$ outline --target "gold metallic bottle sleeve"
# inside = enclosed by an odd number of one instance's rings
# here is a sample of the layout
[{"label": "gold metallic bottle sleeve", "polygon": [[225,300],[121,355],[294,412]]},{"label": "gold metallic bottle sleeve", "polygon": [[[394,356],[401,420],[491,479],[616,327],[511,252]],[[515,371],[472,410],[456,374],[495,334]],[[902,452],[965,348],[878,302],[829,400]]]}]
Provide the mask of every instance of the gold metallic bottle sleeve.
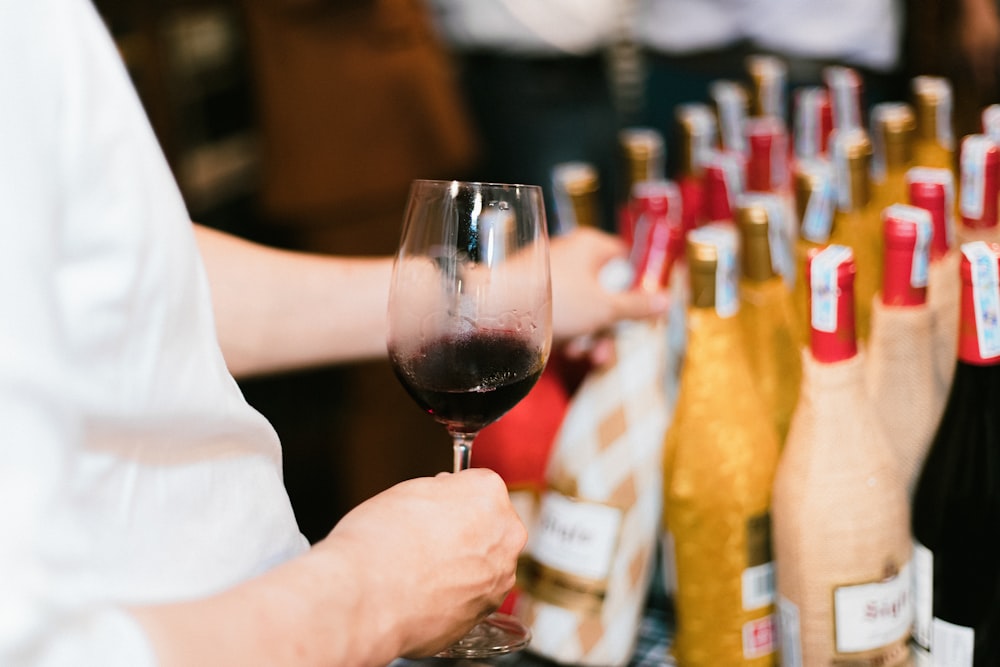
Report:
[{"label": "gold metallic bottle sleeve", "polygon": [[737,224],[740,234],[741,277],[739,282],[740,318],[747,357],[754,382],[772,417],[780,442],[784,442],[797,400],[801,374],[801,356],[796,336],[796,324],[791,292],[786,282],[775,269],[772,247],[787,243],[787,239],[774,231],[774,226],[782,223],[772,221],[776,208],[782,204],[776,195],[753,194],[741,197],[737,207]]},{"label": "gold metallic bottle sleeve", "polygon": [[771,666],[775,664],[772,571],[770,548],[770,491],[779,448],[777,433],[758,395],[745,354],[737,312],[736,231],[732,225],[707,225],[688,234],[687,258],[690,274],[691,300],[688,316],[688,345],[678,401],[666,441],[664,504],[665,526],[670,535],[676,575],[675,604],[678,625],[673,648],[678,664],[688,667],[716,667],[723,665]]}]

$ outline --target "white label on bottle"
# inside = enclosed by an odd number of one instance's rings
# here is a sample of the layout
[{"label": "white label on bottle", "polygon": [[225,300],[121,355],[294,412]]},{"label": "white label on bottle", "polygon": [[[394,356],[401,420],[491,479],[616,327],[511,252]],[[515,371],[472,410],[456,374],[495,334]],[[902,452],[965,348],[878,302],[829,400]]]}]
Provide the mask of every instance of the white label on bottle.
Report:
[{"label": "white label on bottle", "polygon": [[904,637],[909,633],[913,622],[912,587],[912,577],[908,564],[896,575],[883,581],[835,588],[834,596],[835,647],[838,652],[847,653],[871,650],[886,646]]},{"label": "white label on bottle", "polygon": [[983,240],[962,244],[962,251],[970,263],[973,293],[974,313],[980,355],[984,360],[1000,356],[1000,277],[998,273],[997,259],[988,245]]},{"label": "white label on bottle", "polygon": [[753,659],[772,654],[776,649],[776,640],[775,621],[773,615],[769,614],[763,618],[752,620],[744,624],[742,628],[743,650],[744,659]]},{"label": "white label on bottle", "polygon": [[773,561],[756,566],[747,568],[742,572],[742,597],[743,609],[747,611],[757,609],[774,603],[775,591],[774,566]]},{"label": "white label on bottle", "polygon": [[616,508],[600,504],[574,500],[555,492],[549,491],[542,498],[538,518],[527,549],[533,559],[544,566],[584,578],[601,581],[608,577],[619,535],[623,512]]},{"label": "white label on bottle", "polygon": [[833,244],[822,250],[812,258],[810,272],[810,281],[812,297],[811,316],[811,326],[818,331],[833,333],[838,329],[838,305],[840,294],[838,283],[839,266],[852,257],[852,251],[849,247]]},{"label": "white label on bottle", "polygon": [[778,615],[778,635],[780,646],[781,667],[802,667],[802,656],[800,634],[800,624],[798,608],[795,604],[783,596],[779,596],[777,605]]},{"label": "white label on bottle", "polygon": [[689,232],[689,238],[698,244],[712,245],[716,250],[717,262],[715,280],[715,310],[720,317],[727,318],[737,314],[739,305],[737,288],[738,282],[736,253],[738,241],[737,233],[733,225],[724,223],[707,224]]},{"label": "white label on bottle", "polygon": [[914,612],[913,639],[920,646],[925,649],[930,649],[931,633],[933,614],[933,553],[927,548],[918,542],[914,542],[912,561],[913,569]]},{"label": "white label on bottle", "polygon": [[802,220],[801,233],[804,238],[814,243],[826,244],[830,236],[834,214],[835,198],[836,192],[833,172],[827,163],[812,161],[809,168],[815,179]]},{"label": "white label on bottle", "polygon": [[991,104],[982,111],[982,123],[984,131],[994,142],[1000,144],[1000,104]]},{"label": "white label on bottle", "polygon": [[933,624],[932,648],[931,653],[935,667],[973,667],[974,647],[975,634],[972,628],[957,625],[935,618]]},{"label": "white label on bottle", "polygon": [[960,205],[963,216],[975,220],[981,219],[984,212],[985,164],[987,151],[993,145],[991,140],[983,135],[970,135],[965,138],[962,145],[960,165],[961,181],[960,191],[961,195]]}]

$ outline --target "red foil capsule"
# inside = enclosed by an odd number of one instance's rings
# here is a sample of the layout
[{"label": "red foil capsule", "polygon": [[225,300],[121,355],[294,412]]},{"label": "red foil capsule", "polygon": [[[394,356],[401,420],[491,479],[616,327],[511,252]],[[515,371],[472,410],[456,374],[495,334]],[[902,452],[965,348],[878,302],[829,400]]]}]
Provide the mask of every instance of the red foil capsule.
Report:
[{"label": "red foil capsule", "polygon": [[997,276],[1000,271],[1000,245],[981,241],[963,243],[960,269],[961,285],[958,356],[961,361],[976,365],[995,365],[1000,354],[1000,281]]},{"label": "red foil capsule", "polygon": [[898,204],[887,207],[883,212],[884,246],[885,250],[882,292],[882,302],[888,306],[912,307],[926,304],[930,243],[933,230],[930,211],[911,205]]},{"label": "red foil capsule", "polygon": [[948,252],[954,244],[954,178],[950,170],[919,167],[908,169],[907,178],[910,204],[926,210],[930,213],[933,231],[930,251],[932,260],[938,260]]},{"label": "red foil capsule", "polygon": [[770,116],[748,118],[745,125],[746,129],[748,150],[746,187],[747,191],[773,192],[785,189],[788,181],[788,141],[787,132],[784,122],[779,118]]},{"label": "red foil capsule", "polygon": [[833,363],[850,359],[857,354],[854,289],[856,266],[852,250],[848,246],[831,245],[821,249],[813,249],[806,258],[806,275],[809,286],[810,348],[814,358],[822,363]]},{"label": "red foil capsule", "polygon": [[997,199],[1000,192],[1000,182],[997,177],[1000,173],[1000,150],[988,136],[981,134],[967,135],[962,142],[960,164],[961,181],[960,188],[960,205],[963,226],[972,229],[983,229],[992,228],[997,225]]},{"label": "red foil capsule", "polygon": [[638,213],[635,242],[633,246],[633,264],[635,268],[634,289],[646,291],[658,291],[667,285],[672,267],[683,247],[683,233],[680,217],[681,208],[680,195],[677,185],[672,181],[661,179],[637,183],[634,188]]},{"label": "red foil capsule", "polygon": [[711,151],[706,157],[704,167],[704,207],[707,222],[732,221],[736,199],[743,191],[743,176],[746,162],[740,154],[723,151]]}]

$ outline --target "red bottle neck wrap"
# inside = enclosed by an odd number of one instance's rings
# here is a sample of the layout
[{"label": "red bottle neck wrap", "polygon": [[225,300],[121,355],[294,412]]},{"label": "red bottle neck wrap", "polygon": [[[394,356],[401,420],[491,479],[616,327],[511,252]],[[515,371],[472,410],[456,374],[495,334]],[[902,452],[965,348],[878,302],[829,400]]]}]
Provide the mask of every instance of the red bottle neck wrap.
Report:
[{"label": "red bottle neck wrap", "polygon": [[788,138],[784,122],[779,118],[768,116],[761,116],[747,119],[746,126],[748,148],[746,190],[750,191],[765,192],[776,192],[786,188],[788,179]]},{"label": "red bottle neck wrap", "polygon": [[932,232],[931,214],[923,208],[896,203],[883,210],[884,249],[884,265],[882,291],[882,302],[888,306],[918,306],[926,303],[930,244]]},{"label": "red bottle neck wrap", "polygon": [[972,229],[983,229],[996,227],[998,196],[1000,192],[1000,150],[988,136],[979,134],[966,136],[962,143],[960,166],[961,177],[960,192],[961,213],[963,225]]},{"label": "red bottle neck wrap", "polygon": [[927,210],[931,215],[933,230],[931,245],[931,259],[936,260],[945,255],[954,244],[954,220],[955,192],[954,178],[950,170],[919,167],[908,169],[907,178],[910,204]]},{"label": "red bottle neck wrap", "polygon": [[1000,277],[1000,245],[979,241],[963,244],[960,269],[961,279],[961,295],[958,348],[959,361],[975,365],[994,365],[1000,363]]},{"label": "red bottle neck wrap", "polygon": [[830,245],[825,248],[812,250],[807,257],[806,275],[809,284],[810,342],[812,354],[817,361],[828,363],[843,361],[854,357],[857,353],[854,286],[856,267],[852,250],[848,246]]}]

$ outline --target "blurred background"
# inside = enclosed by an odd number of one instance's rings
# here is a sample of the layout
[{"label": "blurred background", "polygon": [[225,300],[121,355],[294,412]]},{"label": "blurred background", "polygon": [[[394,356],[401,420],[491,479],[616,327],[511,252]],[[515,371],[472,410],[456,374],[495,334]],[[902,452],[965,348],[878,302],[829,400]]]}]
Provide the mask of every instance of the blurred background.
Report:
[{"label": "blurred background", "polygon": [[[99,0],[95,1],[116,40],[195,221],[278,247],[354,255],[386,255],[395,251],[407,188],[413,178],[451,178],[538,183],[546,187],[551,225],[556,215],[549,179],[553,165],[575,160],[593,163],[600,173],[601,226],[613,231],[621,167],[617,158],[617,132],[628,126],[650,126],[673,138],[675,106],[685,102],[706,102],[711,81],[744,77],[746,55],[771,50],[789,62],[790,85],[818,84],[822,66],[845,63],[864,75],[866,103],[908,98],[910,78],[923,74],[947,76],[953,84],[955,136],[980,132],[979,110],[998,100],[995,74],[1000,36],[993,0],[885,0],[886,23],[896,26],[864,45],[845,44],[823,56],[783,53],[738,33],[668,48],[654,36],[645,41],[631,27],[637,14],[658,4],[633,0],[554,2],[404,0]],[[422,413],[398,385],[386,361],[371,362],[240,380],[247,399],[273,422],[284,444],[286,482],[303,531],[312,541],[321,538],[348,508],[403,479],[450,469],[450,443],[443,429]],[[841,3],[815,0],[813,13],[835,10]],[[665,8],[656,15],[669,24],[673,17]],[[716,2],[722,8],[755,3]],[[865,47],[883,54],[869,57]]]}]

